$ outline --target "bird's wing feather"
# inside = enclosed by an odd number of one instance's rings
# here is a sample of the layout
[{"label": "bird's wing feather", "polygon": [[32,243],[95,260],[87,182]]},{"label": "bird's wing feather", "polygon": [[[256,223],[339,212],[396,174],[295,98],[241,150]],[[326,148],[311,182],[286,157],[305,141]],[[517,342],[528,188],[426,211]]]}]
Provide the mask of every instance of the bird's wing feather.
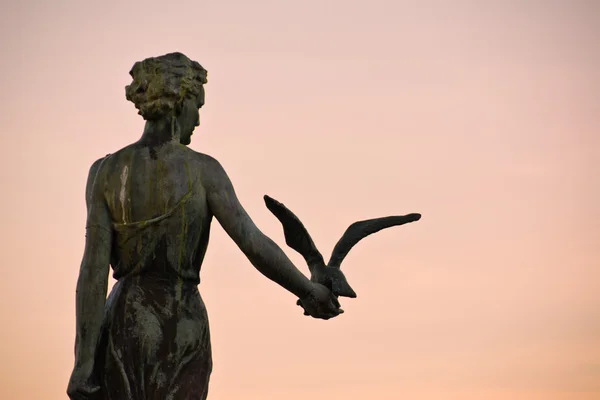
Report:
[{"label": "bird's wing feather", "polygon": [[328,266],[339,268],[343,260],[354,245],[367,236],[389,227],[400,225],[420,220],[421,215],[414,213],[402,216],[391,216],[366,220],[356,222],[350,225],[336,245],[332,253]]},{"label": "bird's wing feather", "polygon": [[316,247],[308,232],[297,216],[288,209],[285,205],[266,195],[265,194],[264,200],[267,207],[277,218],[282,224],[287,245],[302,255],[306,261],[312,274],[314,266],[324,266],[324,262],[323,257]]}]

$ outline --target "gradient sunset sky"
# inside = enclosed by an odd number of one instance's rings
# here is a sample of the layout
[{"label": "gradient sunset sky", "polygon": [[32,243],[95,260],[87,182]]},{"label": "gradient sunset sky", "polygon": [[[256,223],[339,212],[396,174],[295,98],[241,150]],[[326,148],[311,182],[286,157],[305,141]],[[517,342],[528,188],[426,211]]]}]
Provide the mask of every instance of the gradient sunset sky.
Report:
[{"label": "gradient sunset sky", "polygon": [[309,273],[301,257],[286,246],[280,224],[263,205],[264,193],[282,201],[301,218],[326,258],[347,226],[356,220],[412,212],[423,213],[421,222],[383,231],[362,241],[350,253],[342,267],[359,298],[341,300],[346,313],[330,322],[304,317],[293,296],[258,273],[215,221],[199,287],[210,314],[214,364],[209,400],[518,399],[600,399],[600,0],[417,1],[386,0],[312,0],[126,1],[3,1],[0,7],[1,98],[0,139],[4,155],[0,159],[2,277],[0,281],[0,400],[63,400],[73,361],[75,286],[84,245],[85,223],[84,186],[91,162],[140,138],[144,122],[124,96],[131,66],[138,60],[180,50],[207,69],[206,104],[190,147],[218,158],[230,176],[242,203],[260,228],[283,248],[301,270]]}]

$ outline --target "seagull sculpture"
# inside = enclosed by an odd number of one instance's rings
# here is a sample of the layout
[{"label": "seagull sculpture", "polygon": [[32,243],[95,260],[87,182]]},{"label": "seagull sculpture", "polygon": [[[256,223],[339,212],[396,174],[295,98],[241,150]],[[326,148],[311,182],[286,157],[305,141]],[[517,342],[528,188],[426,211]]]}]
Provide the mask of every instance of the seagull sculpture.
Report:
[{"label": "seagull sculpture", "polygon": [[[340,296],[353,298],[357,297],[340,268],[343,261],[354,245],[367,236],[386,228],[417,221],[421,218],[421,214],[413,213],[401,216],[391,216],[359,221],[350,225],[335,246],[328,263],[325,264],[323,257],[316,247],[308,232],[297,216],[283,204],[265,194],[264,200],[267,207],[277,218],[283,226],[286,244],[302,255],[308,265],[311,276],[311,281],[322,284],[329,288],[335,296]],[[302,305],[298,299],[298,305]]]}]

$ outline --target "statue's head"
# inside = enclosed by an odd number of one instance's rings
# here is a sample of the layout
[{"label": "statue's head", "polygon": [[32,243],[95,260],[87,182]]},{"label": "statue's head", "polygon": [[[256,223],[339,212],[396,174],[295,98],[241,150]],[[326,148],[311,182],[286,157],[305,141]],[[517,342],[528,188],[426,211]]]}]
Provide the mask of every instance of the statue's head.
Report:
[{"label": "statue's head", "polygon": [[181,143],[186,145],[190,143],[193,130],[199,125],[199,109],[204,105],[205,95],[203,86],[207,81],[207,71],[197,62],[191,60],[183,54],[176,52],[157,57],[148,58],[142,61],[135,63],[130,72],[133,79],[132,83],[126,87],[126,98],[133,103],[142,117],[147,121],[158,121],[167,119],[178,124]]}]

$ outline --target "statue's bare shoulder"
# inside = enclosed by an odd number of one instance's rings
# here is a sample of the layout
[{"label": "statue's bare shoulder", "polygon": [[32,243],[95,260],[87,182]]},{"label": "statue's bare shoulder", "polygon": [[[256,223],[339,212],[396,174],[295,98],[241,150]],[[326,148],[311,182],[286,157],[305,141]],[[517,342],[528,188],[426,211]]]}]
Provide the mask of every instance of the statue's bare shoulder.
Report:
[{"label": "statue's bare shoulder", "polygon": [[200,172],[200,182],[205,190],[209,193],[217,190],[226,186],[231,186],[231,183],[221,163],[216,159],[208,154],[197,152],[191,149],[189,149],[193,154],[193,159],[195,160],[196,166]]},{"label": "statue's bare shoulder", "polygon": [[108,154],[105,156],[100,158],[93,162],[89,170],[87,182],[86,187],[86,203],[88,207],[91,202],[92,190],[94,185],[97,181],[97,177],[99,180],[103,178],[98,178],[100,169],[104,162],[112,154]]}]

